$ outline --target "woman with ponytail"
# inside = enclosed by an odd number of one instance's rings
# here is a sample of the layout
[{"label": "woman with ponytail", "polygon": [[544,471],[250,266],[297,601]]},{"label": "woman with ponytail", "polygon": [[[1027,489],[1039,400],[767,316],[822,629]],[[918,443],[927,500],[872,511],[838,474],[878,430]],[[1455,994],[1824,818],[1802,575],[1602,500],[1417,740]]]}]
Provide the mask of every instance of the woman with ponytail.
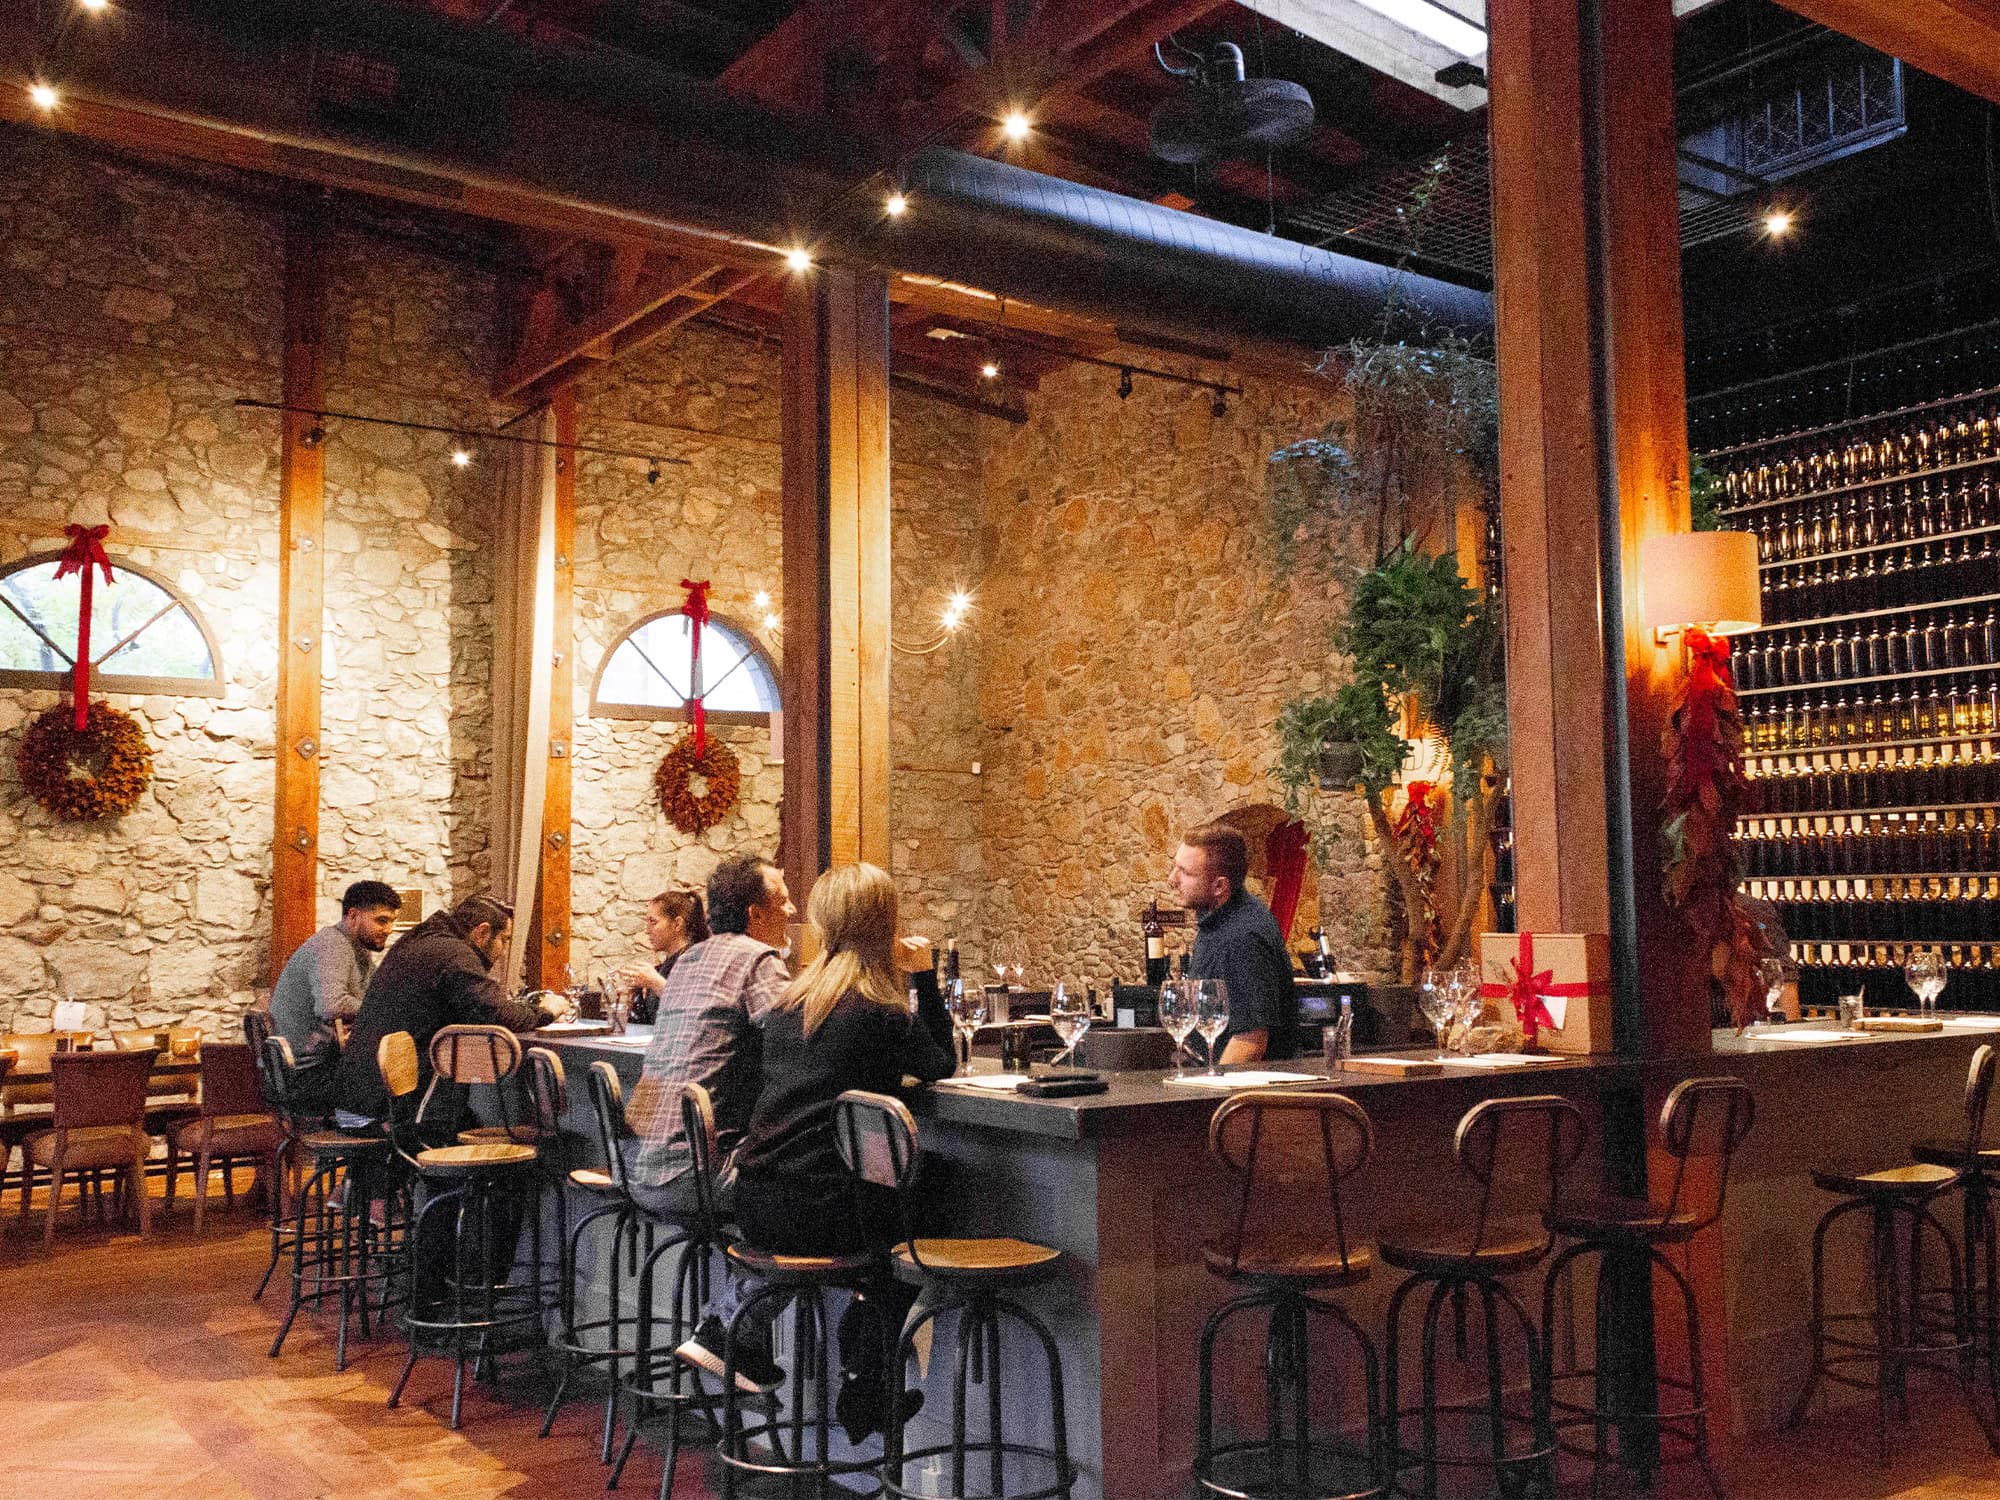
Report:
[{"label": "woman with ponytail", "polygon": [[[854,1182],[839,1157],[833,1123],[835,1099],[849,1088],[895,1094],[906,1075],[930,1082],[952,1073],[951,1025],[932,974],[928,941],[897,938],[897,891],[888,873],[864,862],[827,871],[814,885],[806,911],[821,953],[801,972],[763,1021],[762,1087],[737,1159],[736,1218],[746,1241],[767,1253],[810,1255],[846,1254],[890,1246],[902,1238],[892,1191]],[[881,1428],[886,1404],[881,1356],[882,1327],[898,1328],[913,1293],[889,1276],[885,1264],[881,1284],[865,1292],[842,1318],[839,1339],[845,1378],[835,1407],[853,1442]],[[913,1015],[906,980],[918,993]],[[918,1404],[914,1399],[900,1415],[906,1421]]]}]

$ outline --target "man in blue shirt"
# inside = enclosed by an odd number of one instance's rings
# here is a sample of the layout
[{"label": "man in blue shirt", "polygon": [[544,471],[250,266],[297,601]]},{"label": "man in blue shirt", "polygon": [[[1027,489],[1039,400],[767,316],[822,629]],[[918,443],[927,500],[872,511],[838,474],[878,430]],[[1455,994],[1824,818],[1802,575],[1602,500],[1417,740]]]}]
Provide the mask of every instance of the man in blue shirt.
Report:
[{"label": "man in blue shirt", "polygon": [[1295,1057],[1298,1049],[1298,1005],[1290,958],[1273,915],[1263,902],[1244,888],[1249,853],[1242,833],[1228,824],[1212,823],[1188,832],[1176,853],[1170,883],[1177,899],[1197,916],[1197,934],[1186,972],[1193,978],[1222,980],[1228,988],[1230,1023],[1221,1040],[1223,1063],[1242,1063]]}]

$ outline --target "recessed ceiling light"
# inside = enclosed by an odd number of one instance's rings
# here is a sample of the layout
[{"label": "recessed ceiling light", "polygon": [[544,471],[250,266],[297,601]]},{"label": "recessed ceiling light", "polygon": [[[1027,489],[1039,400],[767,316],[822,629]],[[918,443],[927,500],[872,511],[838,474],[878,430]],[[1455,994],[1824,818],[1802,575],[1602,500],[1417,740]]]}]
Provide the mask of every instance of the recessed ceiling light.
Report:
[{"label": "recessed ceiling light", "polygon": [[52,111],[60,101],[59,92],[51,85],[39,81],[30,85],[28,92],[31,102],[45,112]]},{"label": "recessed ceiling light", "polygon": [[108,0],[78,0],[81,8],[88,11],[101,12],[107,8]]},{"label": "recessed ceiling light", "polygon": [[469,449],[462,445],[456,445],[452,450],[450,456],[453,465],[461,468],[469,466],[473,460]]},{"label": "recessed ceiling light", "polygon": [[998,364],[989,360],[981,366],[981,377],[990,380],[997,378],[1000,372]]},{"label": "recessed ceiling light", "polygon": [[1019,142],[1026,139],[1031,129],[1031,122],[1027,114],[1019,110],[1012,110],[1002,120],[1003,133],[1010,140]]},{"label": "recessed ceiling light", "polygon": [[885,212],[892,217],[901,217],[907,210],[909,205],[906,195],[900,192],[892,192],[885,201]]},{"label": "recessed ceiling light", "polygon": [[1366,8],[1466,58],[1479,57],[1487,51],[1486,32],[1438,0],[1358,0]]},{"label": "recessed ceiling light", "polygon": [[1795,226],[1795,217],[1790,211],[1783,209],[1773,209],[1764,214],[1763,225],[1766,234],[1774,238],[1781,238],[1789,234]]},{"label": "recessed ceiling light", "polygon": [[813,263],[809,252],[801,247],[795,247],[785,253],[786,264],[793,272],[803,272],[809,270]]}]

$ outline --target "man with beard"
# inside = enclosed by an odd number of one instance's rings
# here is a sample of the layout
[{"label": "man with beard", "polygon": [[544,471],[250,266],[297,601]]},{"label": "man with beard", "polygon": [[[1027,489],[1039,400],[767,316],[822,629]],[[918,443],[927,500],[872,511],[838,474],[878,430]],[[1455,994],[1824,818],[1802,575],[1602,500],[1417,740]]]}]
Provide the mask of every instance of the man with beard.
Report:
[{"label": "man with beard", "polygon": [[381,881],[365,880],[352,883],[343,894],[341,920],[318,931],[291,954],[273,991],[269,1008],[274,1032],[289,1041],[299,1073],[297,1085],[301,1099],[317,1103],[330,1102],[340,1048],[337,1026],[351,1021],[359,1010],[377,955],[385,948],[401,901],[394,889]]},{"label": "man with beard", "polygon": [[1197,915],[1197,934],[1186,972],[1192,977],[1226,982],[1230,1012],[1228,1028],[1220,1039],[1222,1063],[1294,1058],[1298,1045],[1298,1007],[1290,959],[1270,909],[1244,886],[1248,865],[1247,845],[1240,831],[1223,823],[1210,823],[1187,834],[1175,856],[1170,883],[1178,899]]},{"label": "man with beard", "polygon": [[418,1096],[430,1083],[429,1043],[447,1025],[498,1025],[516,1032],[529,1032],[561,1018],[555,1010],[512,1002],[489,971],[506,953],[512,929],[512,908],[492,897],[474,896],[430,917],[404,935],[387,952],[369,984],[354,1023],[353,1034],[340,1059],[335,1092],[336,1120],[344,1129],[362,1129],[388,1117],[389,1095],[375,1056],[382,1037],[400,1030],[412,1034],[419,1061]]}]

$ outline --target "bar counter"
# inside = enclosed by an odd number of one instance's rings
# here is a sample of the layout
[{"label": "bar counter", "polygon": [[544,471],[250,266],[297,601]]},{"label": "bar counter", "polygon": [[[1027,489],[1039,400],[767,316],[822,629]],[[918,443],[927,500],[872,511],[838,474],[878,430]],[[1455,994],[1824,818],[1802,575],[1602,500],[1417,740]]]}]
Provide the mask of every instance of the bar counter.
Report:
[{"label": "bar counter", "polygon": [[[1203,1267],[1202,1242],[1223,1230],[1235,1198],[1207,1148],[1207,1121],[1228,1093],[1170,1082],[1171,1073],[1107,1074],[1107,1093],[1047,1100],[942,1083],[912,1096],[926,1154],[945,1173],[935,1233],[1016,1235],[1063,1249],[1070,1274],[1026,1296],[1053,1329],[1064,1354],[1070,1446],[1081,1470],[1077,1496],[1138,1500],[1184,1492],[1196,1438],[1196,1350],[1203,1321],[1231,1290]],[[1843,1161],[1894,1162],[1915,1136],[1954,1134],[1960,1114],[1964,1069],[1975,1045],[2000,1027],[1997,1017],[1985,1029],[1840,1042],[1777,1042],[1717,1032],[1713,1057],[1645,1062],[1599,1057],[1500,1070],[1461,1068],[1417,1079],[1343,1071],[1330,1080],[1365,1106],[1376,1127],[1376,1155],[1342,1190],[1347,1224],[1360,1243],[1396,1221],[1450,1219],[1461,1206],[1451,1140],[1461,1114],[1484,1097],[1560,1093],[1583,1110],[1591,1141],[1565,1185],[1574,1194],[1603,1190],[1606,1106],[1643,1100],[1649,1117],[1672,1082],[1698,1074],[1740,1075],[1757,1091],[1758,1124],[1737,1163],[1722,1230],[1695,1246],[1704,1299],[1713,1389],[1727,1391],[1736,1430],[1774,1427],[1803,1376],[1810,1227],[1826,1205],[1809,1181],[1812,1168]],[[1247,1337],[1226,1339],[1216,1354],[1218,1431],[1261,1424],[1261,1349]],[[609,1057],[630,1090],[645,1046],[638,1033],[622,1038],[548,1038],[566,1060],[575,1128],[595,1139],[581,1075],[592,1061]],[[1050,1434],[1042,1374],[1009,1345],[1006,1387],[1010,1439],[1045,1444]],[[948,1421],[950,1357],[941,1337],[913,1433],[929,1443]],[[1343,1425],[1358,1428],[1362,1382],[1343,1349],[1317,1375]],[[1380,1346],[1384,1311],[1400,1274],[1386,1270],[1342,1297]],[[1577,1284],[1558,1306],[1558,1351],[1589,1343],[1593,1286]],[[1830,1258],[1829,1290],[1857,1285],[1858,1264]],[[1317,1060],[1270,1066],[1323,1076]],[[1724,1409],[1717,1439],[1733,1428]]]}]

